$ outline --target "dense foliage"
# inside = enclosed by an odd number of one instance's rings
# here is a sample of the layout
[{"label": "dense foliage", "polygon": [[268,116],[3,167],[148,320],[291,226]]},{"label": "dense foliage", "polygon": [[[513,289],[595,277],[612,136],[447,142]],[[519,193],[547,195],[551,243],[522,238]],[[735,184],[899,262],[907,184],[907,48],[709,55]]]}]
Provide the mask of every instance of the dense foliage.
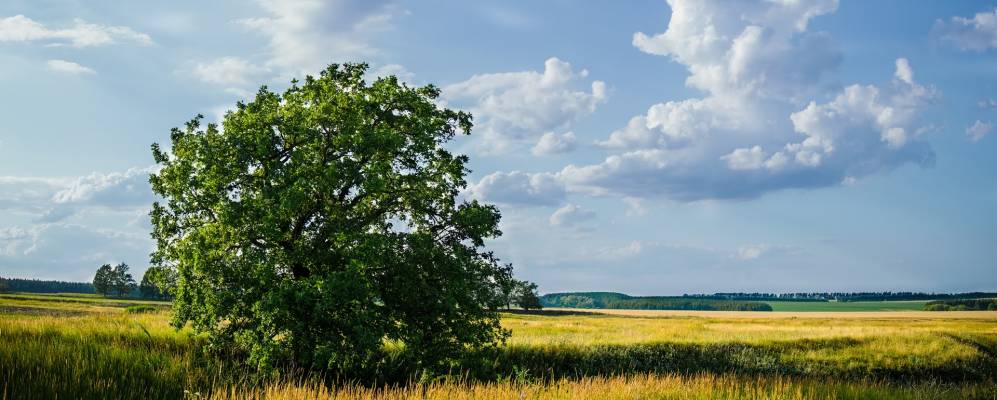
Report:
[{"label": "dense foliage", "polygon": [[173,322],[178,328],[188,324],[211,337],[214,348],[245,352],[250,363],[266,371],[284,364],[321,369],[340,376],[366,376],[387,363],[386,343],[424,372],[446,371],[474,351],[499,344],[507,334],[499,325],[497,284],[511,278],[511,266],[501,264],[483,248],[485,239],[497,237],[500,214],[494,206],[458,200],[458,195],[466,186],[467,156],[451,154],[444,146],[459,132],[470,132],[471,115],[439,107],[439,90],[433,86],[412,88],[389,76],[368,84],[364,79],[366,64],[331,65],[316,78],[309,77],[280,94],[261,88],[253,100],[224,115],[223,130],[214,124],[202,126],[199,117],[171,132],[171,146],[165,149],[153,144],[154,159],[162,168],[150,178],[154,192],[166,201],[154,204],[151,214],[157,248],[152,258],[156,265],[177,270]]},{"label": "dense foliage", "polygon": [[997,310],[997,299],[991,298],[989,299],[973,299],[955,300],[933,301],[926,303],[923,310],[930,311],[968,311]]},{"label": "dense foliage", "polygon": [[498,291],[497,295],[500,301],[504,305],[507,310],[515,306],[525,310],[539,310],[543,308],[539,298],[538,291],[538,284],[524,280],[510,279],[501,282],[497,286]]},{"label": "dense foliage", "polygon": [[171,299],[176,285],[176,274],[174,270],[166,267],[153,266],[147,269],[143,276],[141,283],[139,286],[141,293],[144,298],[164,299]]},{"label": "dense foliage", "polygon": [[539,310],[543,308],[538,295],[538,284],[531,282],[521,281],[518,292],[516,293],[515,302],[518,306],[525,310]]},{"label": "dense foliage", "polygon": [[125,296],[135,291],[136,285],[132,276],[129,272],[129,266],[123,262],[113,267],[109,264],[105,264],[97,269],[93,282],[93,286],[98,294],[107,295],[113,293],[120,297]]},{"label": "dense foliage", "polygon": [[547,294],[539,298],[542,306],[551,307],[609,309],[669,310],[698,310],[721,311],[772,311],[771,306],[763,302],[751,301],[725,300],[706,298],[653,296],[629,296],[621,293],[603,292],[579,292],[575,293],[561,293]]},{"label": "dense foliage", "polygon": [[6,278],[0,277],[0,291],[39,293],[80,293],[87,294],[96,292],[91,282],[79,282],[49,281],[30,279]]}]

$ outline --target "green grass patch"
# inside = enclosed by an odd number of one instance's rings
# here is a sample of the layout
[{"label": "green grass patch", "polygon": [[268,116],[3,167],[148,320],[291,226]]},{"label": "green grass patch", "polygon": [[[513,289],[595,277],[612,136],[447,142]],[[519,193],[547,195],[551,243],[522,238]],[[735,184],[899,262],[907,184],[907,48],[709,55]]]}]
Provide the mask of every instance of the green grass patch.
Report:
[{"label": "green grass patch", "polygon": [[[205,339],[169,326],[166,312],[132,312],[127,310],[159,311],[162,305],[101,306],[104,301],[81,302],[73,296],[62,302],[23,296],[0,298],[0,398],[184,398],[198,392],[200,398],[520,398],[522,392],[531,398],[634,398],[607,395],[615,393],[639,393],[641,398],[904,398],[987,398],[995,393],[997,374],[997,319],[972,320],[937,318],[897,319],[850,319],[846,317],[795,319],[703,317],[627,317],[578,313],[532,314],[502,314],[502,324],[513,332],[506,347],[498,349],[485,365],[467,365],[466,376],[428,388],[406,384],[408,366],[400,364],[387,371],[400,386],[376,393],[352,384],[328,388],[309,379],[255,380],[251,372],[204,354]],[[731,393],[716,391],[718,387],[732,389]]]},{"label": "green grass patch", "polygon": [[834,301],[822,302],[769,301],[764,302],[771,306],[773,311],[796,312],[861,312],[884,311],[921,311],[927,302],[923,300],[914,300],[912,301],[872,301],[838,302]]},{"label": "green grass patch", "polygon": [[159,308],[147,305],[136,305],[134,306],[129,306],[125,308],[125,312],[134,314],[145,313],[149,313],[156,312]]},{"label": "green grass patch", "polygon": [[961,299],[959,300],[952,300],[930,301],[924,305],[924,311],[997,311],[997,299]]},{"label": "green grass patch", "polygon": [[74,305],[108,307],[126,307],[140,305],[146,305],[155,307],[168,308],[171,303],[162,301],[113,298],[87,294],[70,294],[66,293],[50,294],[20,293],[0,293],[0,304],[11,301],[40,302],[47,302],[56,306],[65,305],[63,306]]}]

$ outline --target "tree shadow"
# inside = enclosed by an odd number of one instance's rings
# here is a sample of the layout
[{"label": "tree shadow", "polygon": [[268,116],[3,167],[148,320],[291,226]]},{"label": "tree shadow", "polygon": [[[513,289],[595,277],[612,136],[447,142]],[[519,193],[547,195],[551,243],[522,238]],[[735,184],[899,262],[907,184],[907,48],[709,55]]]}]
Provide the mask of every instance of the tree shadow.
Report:
[{"label": "tree shadow", "polygon": [[900,382],[933,381],[951,382],[974,381],[991,381],[997,378],[997,365],[993,358],[981,353],[979,356],[945,364],[919,363],[871,367],[847,363],[806,361],[799,358],[800,354],[815,350],[843,351],[849,348],[863,346],[868,340],[853,338],[825,338],[754,344],[730,342],[724,343],[662,343],[623,345],[551,346],[509,346],[498,353],[488,375],[499,376],[514,376],[528,370],[530,377],[544,380],[553,379],[644,374],[733,374],[745,376],[771,376],[866,379]]},{"label": "tree shadow", "polygon": [[500,310],[501,313],[520,315],[553,316],[602,316],[606,314],[591,311],[573,310],[530,310],[511,309],[507,310]]}]

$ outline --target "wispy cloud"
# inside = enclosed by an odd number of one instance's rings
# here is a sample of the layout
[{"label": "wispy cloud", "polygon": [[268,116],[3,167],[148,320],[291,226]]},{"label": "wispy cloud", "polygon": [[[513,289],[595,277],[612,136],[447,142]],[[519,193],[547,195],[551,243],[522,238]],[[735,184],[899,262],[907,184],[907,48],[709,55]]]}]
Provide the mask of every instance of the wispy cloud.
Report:
[{"label": "wispy cloud", "polygon": [[123,42],[128,42],[145,46],[154,44],[152,38],[148,35],[124,26],[110,26],[88,23],[81,19],[75,19],[72,26],[61,28],[50,28],[23,15],[17,15],[12,17],[0,18],[0,42],[44,42],[50,46],[59,46],[66,45],[79,48],[108,45]]},{"label": "wispy cloud", "polygon": [[96,74],[96,71],[90,68],[86,67],[74,62],[63,60],[50,60],[46,62],[47,68],[51,71],[61,73],[75,75],[92,75]]}]

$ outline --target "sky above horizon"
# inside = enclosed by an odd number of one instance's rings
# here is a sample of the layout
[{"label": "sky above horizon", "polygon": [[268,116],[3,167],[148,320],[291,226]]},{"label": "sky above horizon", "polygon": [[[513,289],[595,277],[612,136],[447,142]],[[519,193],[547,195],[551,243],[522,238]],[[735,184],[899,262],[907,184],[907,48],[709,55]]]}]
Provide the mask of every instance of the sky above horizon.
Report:
[{"label": "sky above horizon", "polygon": [[471,157],[468,196],[500,206],[504,236],[487,244],[523,278],[539,283],[541,291],[619,291],[637,295],[726,292],[865,291],[997,291],[997,108],[997,1],[944,2],[799,0],[741,1],[490,1],[295,0],[215,1],[5,0],[0,7],[0,276],[88,281],[99,264],[127,262],[140,277],[153,246],[147,214],[154,199],[146,179],[153,166],[150,144],[169,142],[169,130],[199,114],[217,122],[235,102],[249,98],[261,84],[281,91],[292,78],[316,73],[329,63],[367,61],[371,77],[392,74],[413,85],[435,84],[443,89],[441,104],[473,113],[476,128],[449,147]]}]

